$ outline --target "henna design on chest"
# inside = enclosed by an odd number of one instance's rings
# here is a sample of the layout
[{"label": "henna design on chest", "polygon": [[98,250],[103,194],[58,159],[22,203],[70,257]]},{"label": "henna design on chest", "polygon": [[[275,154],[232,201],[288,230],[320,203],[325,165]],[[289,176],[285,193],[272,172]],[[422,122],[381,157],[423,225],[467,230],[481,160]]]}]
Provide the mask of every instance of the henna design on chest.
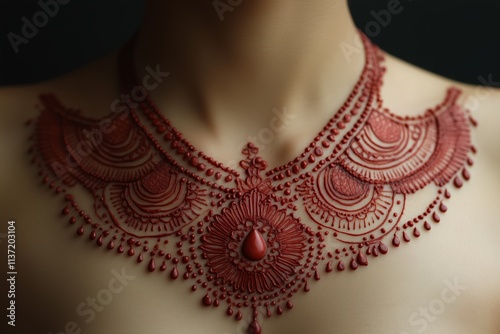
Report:
[{"label": "henna design on chest", "polygon": [[[100,129],[100,120],[89,119],[65,107],[52,95],[41,95],[43,109],[35,124],[32,153],[43,182],[55,192],[63,195],[65,203],[61,213],[76,227],[76,232],[111,251],[125,254],[146,265],[150,272],[164,272],[172,279],[192,280],[192,292],[202,290],[201,303],[207,307],[225,307],[227,315],[239,320],[249,319],[248,333],[261,333],[260,320],[293,308],[292,298],[295,293],[310,290],[310,280],[319,280],[323,273],[356,269],[368,264],[370,257],[376,257],[432,228],[447,209],[444,201],[450,198],[449,184],[458,189],[471,177],[467,170],[474,163],[468,154],[476,152],[470,141],[470,125],[476,123],[458,103],[460,90],[450,87],[443,102],[419,117],[398,117],[383,107],[380,92],[384,70],[381,53],[363,36],[366,54],[365,68],[349,98],[298,157],[284,165],[271,169],[259,155],[258,148],[250,142],[245,148],[240,165],[241,173],[225,166],[196,149],[161,113],[149,97],[132,112],[110,116],[109,131],[100,131],[99,145],[89,145],[89,135]],[[405,206],[418,191],[435,184],[436,194],[416,217],[405,217]],[[136,84],[130,51],[125,48],[121,60],[122,89],[125,93]],[[70,191],[77,183],[85,188],[94,200],[94,217],[83,211]],[[310,218],[302,222],[300,216]]]}]

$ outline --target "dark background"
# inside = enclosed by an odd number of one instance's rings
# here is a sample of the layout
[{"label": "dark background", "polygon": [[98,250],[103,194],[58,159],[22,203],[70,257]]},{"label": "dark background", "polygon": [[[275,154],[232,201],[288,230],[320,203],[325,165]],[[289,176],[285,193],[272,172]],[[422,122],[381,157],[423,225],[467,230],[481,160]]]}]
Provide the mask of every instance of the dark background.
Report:
[{"label": "dark background", "polygon": [[[350,0],[350,5],[357,25],[369,35],[377,44],[390,53],[429,70],[460,81],[481,85],[480,77],[500,82],[500,0],[399,0],[403,9],[397,14],[392,14],[388,23],[377,20],[376,16],[388,8],[389,3],[398,0]],[[42,9],[36,0],[0,0],[0,85],[16,84],[43,80],[69,71],[93,60],[117,48],[135,32],[141,21],[143,0],[66,0],[67,4],[59,5],[59,12],[46,23],[28,43],[19,45],[19,52],[15,53],[7,36],[11,32],[21,35],[24,16],[33,23],[33,15]],[[56,0],[41,0],[45,2]]]}]

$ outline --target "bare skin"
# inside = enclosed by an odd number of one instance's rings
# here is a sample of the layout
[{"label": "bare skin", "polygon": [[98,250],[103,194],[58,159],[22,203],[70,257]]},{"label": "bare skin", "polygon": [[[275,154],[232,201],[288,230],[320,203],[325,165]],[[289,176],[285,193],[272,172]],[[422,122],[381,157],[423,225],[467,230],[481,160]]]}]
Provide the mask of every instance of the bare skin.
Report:
[{"label": "bare skin", "polygon": [[[364,59],[361,51],[347,57],[339,46],[344,43],[354,46],[356,32],[344,2],[318,1],[308,3],[260,2],[244,3],[226,14],[222,24],[209,2],[202,8],[186,8],[180,3],[164,4],[157,1],[150,4],[149,18],[138,41],[137,66],[140,78],[145,75],[144,67],[157,65],[172,74],[150,94],[166,116],[200,149],[217,160],[229,164],[241,158],[239,144],[268,126],[274,108],[289,111],[294,117],[260,153],[273,167],[295,157],[311,140],[343,102],[360,74]],[[310,293],[295,295],[293,313],[262,321],[263,333],[475,333],[494,334],[500,331],[499,251],[500,213],[495,194],[500,186],[499,121],[500,92],[459,84],[426,72],[386,54],[387,71],[382,94],[385,104],[394,114],[415,115],[440,102],[449,86],[459,86],[465,91],[464,104],[470,106],[479,126],[473,133],[473,141],[479,152],[471,170],[472,178],[461,191],[453,192],[448,211],[431,231],[357,271],[332,274],[312,284]],[[42,186],[26,153],[28,132],[23,127],[23,122],[39,114],[35,106],[40,93],[55,93],[67,107],[81,109],[84,115],[99,118],[109,113],[112,102],[118,97],[116,54],[112,54],[99,61],[64,77],[30,86],[1,88],[0,96],[0,135],[2,202],[1,220],[15,219],[17,223],[17,332],[56,333],[140,333],[242,333],[246,326],[224,317],[224,309],[203,309],[198,297],[189,293],[189,282],[168,282],[164,275],[150,274],[129,259],[97,249],[85,239],[77,238],[60,214],[61,202]],[[102,289],[120,291],[112,269],[132,276],[122,291],[114,293],[109,305],[93,304],[92,299],[105,294]],[[75,192],[84,207],[90,207],[92,201],[82,189]],[[409,210],[420,211],[424,202],[409,203]],[[192,40],[177,38],[180,30]]]}]

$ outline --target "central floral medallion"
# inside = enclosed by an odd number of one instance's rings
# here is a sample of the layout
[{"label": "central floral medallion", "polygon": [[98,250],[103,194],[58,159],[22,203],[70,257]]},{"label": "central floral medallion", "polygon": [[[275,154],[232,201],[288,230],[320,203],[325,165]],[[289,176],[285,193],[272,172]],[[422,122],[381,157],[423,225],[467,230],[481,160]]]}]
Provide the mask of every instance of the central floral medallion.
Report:
[{"label": "central floral medallion", "polygon": [[220,214],[213,217],[213,220],[202,240],[203,257],[207,259],[207,264],[216,277],[222,280],[222,284],[228,284],[238,291],[250,293],[261,293],[270,292],[280,288],[294,277],[306,251],[306,236],[303,225],[294,217],[269,202],[267,196],[255,190],[244,195],[240,201],[234,202]]}]

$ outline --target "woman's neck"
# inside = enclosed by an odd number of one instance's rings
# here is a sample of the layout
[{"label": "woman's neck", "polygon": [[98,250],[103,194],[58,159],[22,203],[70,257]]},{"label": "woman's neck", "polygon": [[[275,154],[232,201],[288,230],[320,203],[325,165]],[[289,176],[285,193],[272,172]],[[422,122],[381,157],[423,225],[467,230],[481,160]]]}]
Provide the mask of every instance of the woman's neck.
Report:
[{"label": "woman's neck", "polygon": [[194,2],[149,0],[145,20],[136,45],[136,61],[138,69],[159,64],[161,69],[172,73],[167,82],[151,93],[156,103],[161,107],[170,96],[185,96],[185,101],[192,103],[192,113],[196,113],[208,124],[216,128],[225,123],[237,121],[254,123],[262,115],[268,115],[274,109],[286,108],[295,112],[311,113],[311,108],[334,108],[339,106],[347,96],[360,75],[364,61],[363,52],[358,52],[356,57],[348,57],[344,48],[346,44],[354,46],[357,33],[349,12],[346,0],[286,1],[282,0],[264,1],[241,1],[236,7],[226,0]]}]

